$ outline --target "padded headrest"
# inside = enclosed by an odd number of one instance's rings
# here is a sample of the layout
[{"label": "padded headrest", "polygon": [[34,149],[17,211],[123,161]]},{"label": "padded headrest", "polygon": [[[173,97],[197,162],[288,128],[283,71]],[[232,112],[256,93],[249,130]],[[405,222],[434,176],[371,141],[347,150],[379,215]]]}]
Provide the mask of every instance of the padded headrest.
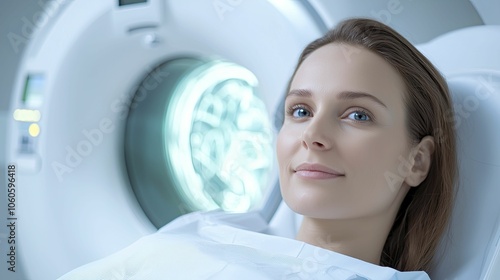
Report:
[{"label": "padded headrest", "polygon": [[449,75],[455,73],[459,73],[473,69],[492,69],[500,70],[500,25],[482,25],[457,30],[443,35],[425,44],[418,45],[418,49],[445,75]]},{"label": "padded headrest", "polygon": [[444,237],[440,250],[435,259],[436,263],[431,278],[436,279],[482,279],[491,262],[492,256],[499,238],[500,205],[500,117],[495,116],[500,110],[500,71],[482,71],[455,75],[448,77],[448,82],[454,104],[457,136],[459,172],[458,190],[449,232]]},{"label": "padded headrest", "polygon": [[451,224],[448,233],[444,236],[438,253],[435,258],[436,263],[431,274],[431,279],[482,279],[492,264],[493,253],[496,249],[500,232],[500,120],[493,116],[500,108],[500,26],[486,25],[465,28],[448,33],[417,47],[442,73],[446,77],[454,103],[458,150],[459,170],[458,190]]}]

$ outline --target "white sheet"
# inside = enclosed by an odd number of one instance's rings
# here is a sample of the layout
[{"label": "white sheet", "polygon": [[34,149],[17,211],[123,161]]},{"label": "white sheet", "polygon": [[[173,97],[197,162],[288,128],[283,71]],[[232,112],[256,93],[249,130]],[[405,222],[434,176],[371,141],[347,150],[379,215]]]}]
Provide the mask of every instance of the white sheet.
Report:
[{"label": "white sheet", "polygon": [[83,266],[72,271],[58,279],[64,280],[75,279],[135,279],[140,280],[157,279],[326,279],[362,280],[369,279],[429,280],[425,272],[399,272],[390,268],[382,267],[288,238],[268,235],[241,229],[215,218],[209,214],[193,213],[182,217],[170,223],[154,234],[144,237],[122,250],[110,256]]}]

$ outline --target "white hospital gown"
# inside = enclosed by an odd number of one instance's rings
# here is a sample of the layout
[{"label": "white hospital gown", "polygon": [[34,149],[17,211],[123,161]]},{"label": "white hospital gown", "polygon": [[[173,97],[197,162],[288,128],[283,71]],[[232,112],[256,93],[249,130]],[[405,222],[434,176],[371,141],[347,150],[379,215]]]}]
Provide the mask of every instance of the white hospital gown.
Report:
[{"label": "white hospital gown", "polygon": [[368,279],[429,280],[426,272],[402,272],[389,268],[379,266],[288,238],[273,236],[241,229],[208,218],[202,214],[196,213],[177,219],[151,235],[145,236],[124,249],[105,258],[80,267],[62,276],[59,280],[88,279],[98,280],[131,279],[143,280],[156,279],[321,279],[363,280]]}]

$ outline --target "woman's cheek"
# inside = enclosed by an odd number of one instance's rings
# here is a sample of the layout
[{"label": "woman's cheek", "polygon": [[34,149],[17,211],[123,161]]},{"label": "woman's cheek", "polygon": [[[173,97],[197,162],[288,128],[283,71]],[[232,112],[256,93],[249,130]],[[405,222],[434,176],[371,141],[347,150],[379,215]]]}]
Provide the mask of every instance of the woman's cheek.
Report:
[{"label": "woman's cheek", "polygon": [[380,161],[380,156],[383,155],[383,151],[380,149],[384,149],[382,141],[373,135],[366,132],[360,131],[357,133],[352,133],[343,137],[341,136],[342,140],[337,142],[339,151],[343,158],[349,162],[349,165],[354,168],[357,166],[370,165],[376,161]]},{"label": "woman's cheek", "polygon": [[358,135],[358,137],[350,137],[351,140],[348,139],[342,142],[342,147],[340,149],[341,156],[347,169],[351,171],[351,173],[356,181],[361,184],[371,183],[372,184],[376,182],[382,184],[384,180],[384,174],[389,171],[393,171],[398,157],[397,152],[399,149],[389,140],[381,134],[378,135],[365,133],[364,135]]}]

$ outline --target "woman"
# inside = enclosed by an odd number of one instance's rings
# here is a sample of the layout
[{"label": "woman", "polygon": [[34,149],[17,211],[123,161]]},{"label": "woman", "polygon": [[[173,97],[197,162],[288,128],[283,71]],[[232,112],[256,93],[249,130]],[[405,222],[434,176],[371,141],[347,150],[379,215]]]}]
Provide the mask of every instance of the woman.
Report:
[{"label": "woman", "polygon": [[305,48],[290,82],[285,101],[284,120],[277,143],[281,190],[285,201],[292,210],[303,215],[304,219],[297,236],[298,241],[242,230],[240,225],[259,224],[259,212],[240,215],[192,213],[179,218],[163,227],[156,233],[142,238],[126,248],[108,257],[81,267],[65,275],[61,279],[176,279],[373,279],[429,279],[424,272],[397,272],[428,269],[441,236],[447,224],[452,206],[456,167],[453,120],[442,119],[452,108],[446,84],[440,74],[415,48],[392,29],[378,22],[365,19],[351,19],[340,23],[337,27]]},{"label": "woman", "polygon": [[303,215],[304,219],[297,236],[298,240],[374,263],[404,271],[428,269],[441,236],[448,222],[453,202],[454,186],[457,169],[453,120],[444,118],[453,109],[445,80],[428,60],[405,39],[387,25],[368,19],[351,19],[342,22],[334,29],[308,45],[302,53],[290,83],[285,102],[285,116],[277,144],[281,189],[285,201],[292,210]]}]

